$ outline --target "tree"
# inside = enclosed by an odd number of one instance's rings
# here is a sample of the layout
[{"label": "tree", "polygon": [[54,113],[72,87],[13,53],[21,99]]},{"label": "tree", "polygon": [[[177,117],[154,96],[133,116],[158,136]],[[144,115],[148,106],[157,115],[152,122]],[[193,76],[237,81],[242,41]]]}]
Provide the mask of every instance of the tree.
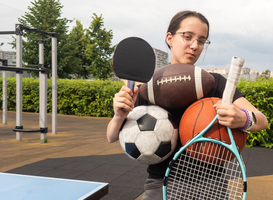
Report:
[{"label": "tree", "polygon": [[111,64],[112,60],[111,57],[114,51],[114,46],[111,47],[111,40],[113,39],[113,35],[112,30],[107,31],[104,27],[103,29],[104,24],[103,20],[102,15],[98,16],[94,13],[93,13],[91,25],[90,24],[89,29],[86,30],[86,35],[89,41],[86,47],[85,54],[87,60],[90,64],[89,70],[93,77],[99,79],[106,79],[110,77],[112,72]]},{"label": "tree", "polygon": [[271,73],[269,69],[267,69],[267,70],[261,73],[260,77],[262,77],[268,79],[270,77],[270,73]]},{"label": "tree", "polygon": [[69,35],[68,40],[69,41],[65,46],[67,54],[66,58],[63,58],[72,65],[74,66],[72,71],[71,69],[71,73],[76,79],[82,78],[87,79],[89,76],[89,69],[88,67],[90,64],[86,58],[85,53],[86,48],[88,40],[85,34],[86,30],[83,29],[83,26],[79,20],[76,20],[76,25],[71,31]]},{"label": "tree", "polygon": [[[58,35],[57,42],[57,50],[58,78],[70,78],[70,72],[73,66],[64,59],[61,59],[66,57],[67,53],[65,50],[65,45],[68,41],[68,28],[67,24],[68,20],[65,18],[61,18],[61,10],[63,7],[59,0],[34,0],[28,8],[30,12],[26,12],[25,15],[17,20],[24,26],[32,28],[36,28],[43,31],[50,32],[56,32]],[[39,50],[38,39],[48,39],[49,36],[41,34],[34,33],[29,31],[24,31],[23,35],[22,56],[23,62],[27,64],[39,64]],[[45,67],[49,67],[49,76],[51,76],[51,40],[47,40],[44,44],[44,61]],[[38,76],[38,72],[32,72],[32,75]],[[12,42],[13,48],[16,46],[16,42],[14,41]]]}]

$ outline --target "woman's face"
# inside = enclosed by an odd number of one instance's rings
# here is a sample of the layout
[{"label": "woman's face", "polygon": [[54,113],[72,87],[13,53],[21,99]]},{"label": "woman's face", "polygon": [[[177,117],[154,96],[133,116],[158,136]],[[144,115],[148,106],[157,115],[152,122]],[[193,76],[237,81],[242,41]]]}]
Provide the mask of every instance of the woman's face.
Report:
[{"label": "woman's face", "polygon": [[199,19],[195,17],[189,17],[185,19],[180,23],[180,27],[177,31],[175,35],[173,35],[169,32],[166,36],[166,40],[168,43],[170,47],[171,53],[171,64],[179,63],[188,64],[194,64],[198,59],[203,49],[203,45],[198,45],[198,41],[196,39],[192,44],[188,44],[183,41],[183,34],[176,34],[179,32],[188,32],[192,34],[194,39],[207,38],[208,29],[207,24],[206,24]]}]

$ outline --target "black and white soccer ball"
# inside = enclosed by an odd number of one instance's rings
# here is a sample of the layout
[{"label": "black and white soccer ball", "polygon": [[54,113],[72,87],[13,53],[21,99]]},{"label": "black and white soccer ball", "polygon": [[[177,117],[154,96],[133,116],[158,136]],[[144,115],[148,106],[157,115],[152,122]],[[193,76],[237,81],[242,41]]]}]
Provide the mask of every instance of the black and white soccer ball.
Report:
[{"label": "black and white soccer ball", "polygon": [[164,109],[158,106],[153,105],[145,106],[137,106],[133,111],[129,113],[120,131],[119,136],[120,143],[122,148],[129,157],[139,162],[139,163],[148,165],[160,163],[170,156],[174,150],[177,144],[178,134],[178,128],[172,120],[170,114]]}]

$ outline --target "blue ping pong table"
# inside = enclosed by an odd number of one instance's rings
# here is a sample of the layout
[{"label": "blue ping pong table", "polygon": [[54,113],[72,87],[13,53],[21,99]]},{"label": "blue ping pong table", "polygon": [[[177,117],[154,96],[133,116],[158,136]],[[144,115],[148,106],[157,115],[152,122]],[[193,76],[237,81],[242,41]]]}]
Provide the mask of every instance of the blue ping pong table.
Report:
[{"label": "blue ping pong table", "polygon": [[0,173],[0,199],[3,200],[55,200],[65,199],[63,200],[96,200],[101,198],[108,193],[108,183],[85,181],[74,180],[66,179],[52,178],[36,176],[22,175],[7,173]]}]

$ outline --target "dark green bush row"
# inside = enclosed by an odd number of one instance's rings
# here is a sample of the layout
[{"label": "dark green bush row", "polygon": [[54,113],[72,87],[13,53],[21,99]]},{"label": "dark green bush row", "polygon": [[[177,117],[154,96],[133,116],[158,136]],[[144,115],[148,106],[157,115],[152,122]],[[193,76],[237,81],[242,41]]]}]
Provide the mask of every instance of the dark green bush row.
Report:
[{"label": "dark green bush row", "polygon": [[265,79],[260,78],[255,81],[247,81],[243,79],[239,82],[237,87],[241,92],[245,94],[245,98],[257,108],[264,114],[266,115],[269,124],[268,129],[256,132],[251,132],[248,137],[247,146],[261,146],[269,148],[273,148],[273,78]]},{"label": "dark green bush row", "polygon": [[[95,81],[73,80],[68,80],[58,79],[58,113],[62,114],[84,116],[111,117],[113,116],[113,109],[112,105],[114,94],[118,92],[123,84],[121,81]],[[256,81],[251,81],[241,80],[238,85],[238,88],[253,105],[266,115],[269,123],[268,129],[257,132],[251,132],[248,137],[247,146],[261,146],[269,148],[273,148],[273,79],[269,78],[270,79],[260,79]],[[39,112],[39,80],[30,78],[23,78],[23,111],[28,112]],[[8,78],[8,110],[15,111],[16,107],[16,82],[15,78]],[[48,112],[51,113],[52,91],[51,79],[48,79]],[[2,80],[0,77],[0,86],[1,110],[2,108]]]},{"label": "dark green bush row", "polygon": [[[97,81],[99,80],[94,81],[76,80],[58,80],[58,113],[63,114],[83,116],[109,117],[113,116],[113,100],[114,94],[118,92],[124,83],[117,81]],[[51,93],[51,87],[49,92]]]},{"label": "dark green bush row", "polygon": [[[57,86],[57,96],[58,100],[57,101],[58,113],[62,114],[71,115],[86,116],[109,117],[113,116],[113,100],[114,94],[118,92],[123,84],[122,82],[118,81],[98,81],[70,80],[58,79]],[[31,78],[24,78],[22,90],[23,94],[23,112],[39,112],[39,80]],[[12,111],[16,110],[16,78],[8,78],[7,82],[8,88],[8,110]],[[48,91],[47,104],[48,112],[51,113],[52,111],[52,80],[48,78]],[[0,88],[1,110],[2,108],[2,77],[0,80]]]}]

